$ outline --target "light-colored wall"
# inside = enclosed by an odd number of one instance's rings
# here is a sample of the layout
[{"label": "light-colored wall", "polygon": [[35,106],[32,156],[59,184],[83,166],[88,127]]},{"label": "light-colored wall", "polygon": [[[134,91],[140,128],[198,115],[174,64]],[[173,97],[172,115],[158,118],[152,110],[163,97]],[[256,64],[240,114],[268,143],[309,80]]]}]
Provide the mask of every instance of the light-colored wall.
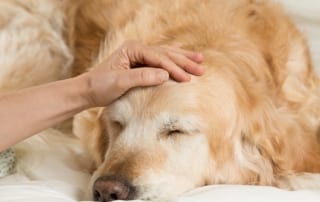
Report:
[{"label": "light-colored wall", "polygon": [[310,46],[315,68],[320,76],[320,0],[274,0],[280,2],[284,5],[284,7],[293,18],[296,22],[302,31],[307,37]]}]

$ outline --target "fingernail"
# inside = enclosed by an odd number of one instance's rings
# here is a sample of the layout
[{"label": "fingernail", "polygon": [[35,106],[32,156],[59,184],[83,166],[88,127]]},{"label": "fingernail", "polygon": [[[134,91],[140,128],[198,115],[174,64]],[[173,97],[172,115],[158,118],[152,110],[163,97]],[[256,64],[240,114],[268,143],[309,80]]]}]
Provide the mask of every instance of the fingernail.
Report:
[{"label": "fingernail", "polygon": [[162,71],[158,73],[157,76],[159,80],[163,82],[163,81],[167,81],[169,78],[169,73],[165,71]]}]

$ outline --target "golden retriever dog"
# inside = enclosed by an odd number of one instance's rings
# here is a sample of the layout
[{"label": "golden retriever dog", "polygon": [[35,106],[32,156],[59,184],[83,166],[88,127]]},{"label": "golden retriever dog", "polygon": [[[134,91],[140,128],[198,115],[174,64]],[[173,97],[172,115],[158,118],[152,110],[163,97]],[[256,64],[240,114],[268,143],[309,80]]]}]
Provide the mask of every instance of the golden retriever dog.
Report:
[{"label": "golden retriever dog", "polygon": [[152,0],[90,0],[80,1],[75,18],[74,40],[75,50],[75,74],[83,71],[90,66],[96,56],[98,61],[108,56],[127,39],[134,39],[150,45],[169,45],[178,44],[183,48],[203,53],[204,57],[203,65],[206,69],[204,77],[192,77],[191,82],[181,83],[170,81],[160,86],[144,88],[135,88],[108,107],[92,109],[81,113],[74,118],[74,133],[83,140],[94,161],[91,185],[93,199],[100,201],[139,199],[149,200],[174,196],[197,187],[212,184],[231,184],[268,185],[291,189],[295,188],[290,182],[290,178],[308,172],[313,173],[320,172],[320,145],[319,138],[320,96],[319,81],[314,71],[305,39],[278,4],[262,0]]},{"label": "golden retriever dog", "polygon": [[118,199],[153,199],[171,197],[200,186],[212,184],[235,184],[268,185],[289,189],[308,188],[316,183],[294,181],[300,176],[310,177],[304,173],[315,173],[320,171],[320,134],[319,130],[320,104],[319,80],[314,72],[305,39],[278,4],[263,0],[126,0],[1,0],[0,5],[0,93],[69,77],[73,69],[73,76],[81,73],[103,58],[107,57],[127,39],[134,39],[150,45],[170,45],[177,44],[186,49],[202,52],[205,59],[203,65],[207,71],[203,77],[193,77],[191,82],[185,83],[168,82],[160,86],[133,89],[110,106],[86,111],[76,116],[74,122],[74,132],[84,143],[94,162],[92,168],[94,172],[89,189],[93,198],[99,201],[108,201]]}]

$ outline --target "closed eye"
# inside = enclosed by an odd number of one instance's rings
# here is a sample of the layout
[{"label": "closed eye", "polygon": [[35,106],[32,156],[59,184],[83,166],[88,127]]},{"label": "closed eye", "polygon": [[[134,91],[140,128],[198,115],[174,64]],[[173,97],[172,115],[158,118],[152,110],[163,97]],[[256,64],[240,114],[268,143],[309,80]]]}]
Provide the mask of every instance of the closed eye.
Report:
[{"label": "closed eye", "polygon": [[123,123],[122,123],[119,121],[117,121],[113,120],[112,122],[111,120],[112,127],[113,127],[118,130],[122,130],[124,127]]},{"label": "closed eye", "polygon": [[167,133],[168,137],[169,136],[180,134],[183,134],[184,132],[184,131],[177,129],[173,129],[175,130],[169,130]]}]

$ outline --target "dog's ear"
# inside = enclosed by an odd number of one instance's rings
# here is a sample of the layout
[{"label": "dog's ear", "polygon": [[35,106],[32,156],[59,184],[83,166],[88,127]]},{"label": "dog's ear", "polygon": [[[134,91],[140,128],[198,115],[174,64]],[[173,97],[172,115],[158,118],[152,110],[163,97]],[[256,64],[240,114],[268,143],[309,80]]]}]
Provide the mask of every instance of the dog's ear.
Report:
[{"label": "dog's ear", "polygon": [[260,113],[256,113],[255,117],[251,117],[246,121],[245,126],[241,131],[240,137],[239,139],[241,147],[243,159],[245,159],[245,163],[242,165],[246,165],[247,169],[248,169],[257,174],[259,180],[258,184],[273,185],[274,183],[274,175],[278,170],[282,168],[281,162],[284,162],[280,159],[283,158],[282,154],[283,148],[285,151],[282,133],[282,128],[279,128],[275,122],[275,117],[273,117],[272,112],[265,111]]},{"label": "dog's ear", "polygon": [[301,117],[301,114],[284,107],[280,108],[267,101],[266,102],[257,107],[250,112],[245,119],[239,139],[241,147],[241,156],[244,162],[242,165],[246,165],[247,168],[255,173],[259,176],[259,184],[276,185],[277,187],[279,179],[293,172],[317,172],[320,168],[320,161],[319,157],[320,149],[316,137],[316,130],[308,121],[307,116]]},{"label": "dog's ear", "polygon": [[73,126],[73,132],[81,141],[84,147],[89,153],[94,162],[93,169],[96,169],[104,160],[104,156],[107,148],[108,142],[108,138],[106,134],[105,135],[105,130],[102,123],[102,115],[105,108],[93,108],[95,109],[90,109],[82,112],[78,114],[74,117]]}]

